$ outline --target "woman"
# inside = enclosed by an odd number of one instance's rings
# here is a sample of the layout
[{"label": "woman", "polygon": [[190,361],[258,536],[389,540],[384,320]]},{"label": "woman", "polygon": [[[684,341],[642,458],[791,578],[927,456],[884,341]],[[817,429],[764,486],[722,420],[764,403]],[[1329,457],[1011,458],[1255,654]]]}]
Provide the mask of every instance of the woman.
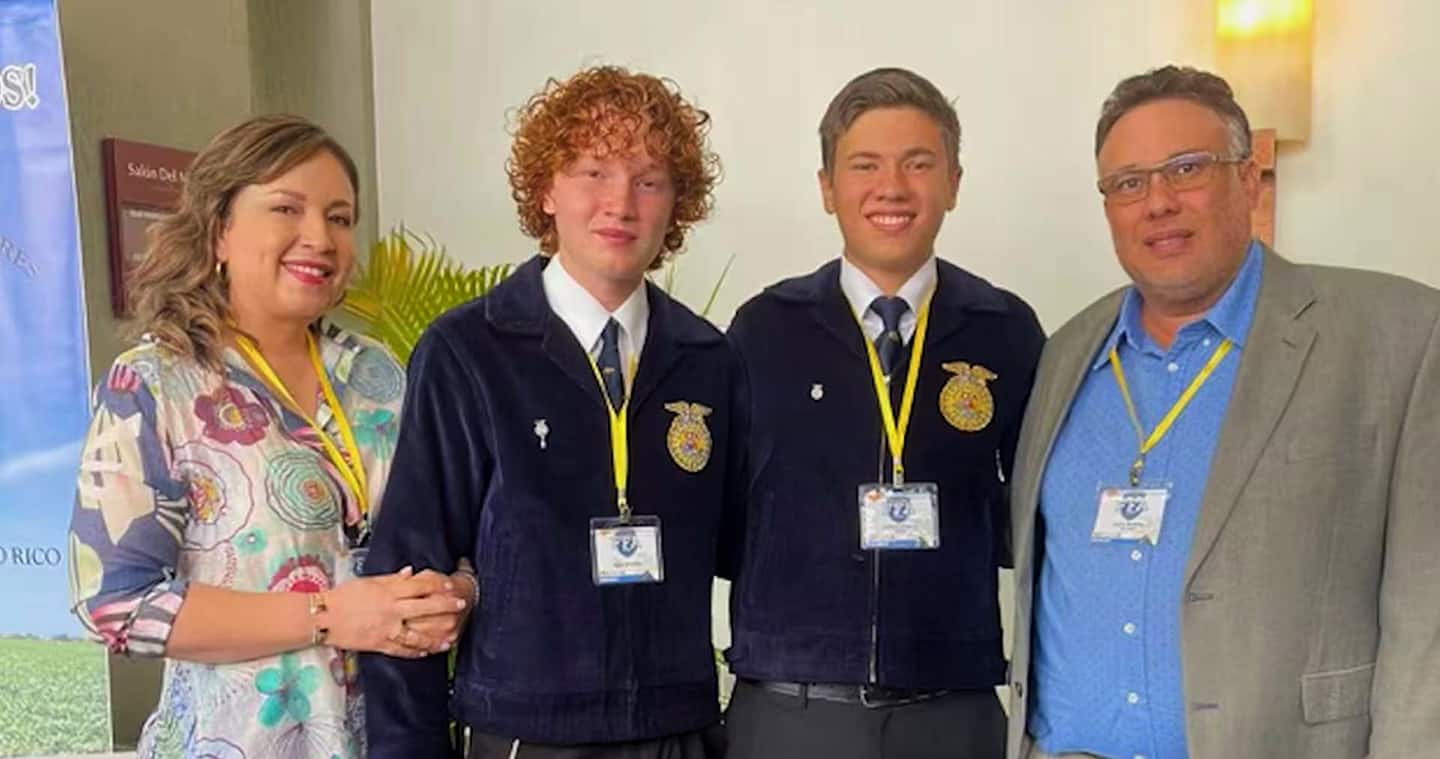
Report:
[{"label": "woman", "polygon": [[370,578],[355,577],[393,452],[404,374],[393,357],[377,344],[318,322],[341,299],[354,263],[357,171],[346,151],[318,127],[291,116],[267,116],[249,120],[217,136],[190,167],[178,211],[152,229],[151,247],[132,278],[136,308],[132,328],[142,342],[119,357],[96,389],[93,420],[83,453],[71,539],[72,594],[78,616],[116,653],[167,658],[161,703],[141,734],[141,757],[363,757],[363,716],[353,651],[374,651],[411,659],[448,649],[475,588],[469,575],[401,572]]}]

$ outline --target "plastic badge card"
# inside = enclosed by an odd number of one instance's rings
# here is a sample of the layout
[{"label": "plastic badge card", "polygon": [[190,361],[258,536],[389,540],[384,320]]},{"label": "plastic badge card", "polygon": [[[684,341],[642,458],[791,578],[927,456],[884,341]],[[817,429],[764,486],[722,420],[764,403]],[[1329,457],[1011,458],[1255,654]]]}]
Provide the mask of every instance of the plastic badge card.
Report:
[{"label": "plastic badge card", "polygon": [[1169,489],[1165,487],[1101,487],[1099,493],[1096,522],[1092,534],[1092,541],[1096,542],[1148,540],[1153,545],[1157,545],[1168,499]]},{"label": "plastic badge card", "polygon": [[861,548],[867,550],[926,550],[939,548],[940,543],[938,501],[938,486],[933,483],[908,483],[902,486],[872,483],[859,486],[858,494],[861,532]]},{"label": "plastic badge card", "polygon": [[601,586],[624,584],[663,582],[664,574],[660,519],[653,516],[634,516],[626,520],[615,518],[596,518],[589,521],[592,553],[592,576],[595,584]]}]

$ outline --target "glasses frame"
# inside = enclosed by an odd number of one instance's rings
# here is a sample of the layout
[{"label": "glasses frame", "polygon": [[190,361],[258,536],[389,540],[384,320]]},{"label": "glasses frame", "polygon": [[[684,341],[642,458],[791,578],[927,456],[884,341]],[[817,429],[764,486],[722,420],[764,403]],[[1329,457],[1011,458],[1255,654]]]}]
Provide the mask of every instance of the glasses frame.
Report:
[{"label": "glasses frame", "polygon": [[[1177,190],[1175,177],[1171,175],[1178,167],[1202,159],[1201,167],[1207,171],[1217,165],[1243,164],[1252,157],[1248,154],[1232,157],[1209,151],[1194,151],[1181,154],[1151,165],[1135,167],[1114,172],[1097,181],[1096,186],[1106,203],[1112,205],[1128,205],[1148,198],[1152,188],[1155,175],[1159,174],[1171,190],[1184,191],[1204,188],[1214,175],[1208,174],[1197,184]],[[1109,191],[1105,188],[1119,178],[1138,175],[1144,178],[1144,185],[1139,192],[1133,195],[1124,195],[1112,186]]]}]

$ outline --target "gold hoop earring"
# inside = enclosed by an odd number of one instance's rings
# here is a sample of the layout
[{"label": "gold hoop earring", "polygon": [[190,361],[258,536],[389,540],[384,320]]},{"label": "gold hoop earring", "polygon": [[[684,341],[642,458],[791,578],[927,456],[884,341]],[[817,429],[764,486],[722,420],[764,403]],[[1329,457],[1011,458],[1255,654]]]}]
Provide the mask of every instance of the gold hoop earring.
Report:
[{"label": "gold hoop earring", "polygon": [[226,272],[225,262],[217,259],[215,264],[214,271],[215,277],[218,279],[224,279]]}]

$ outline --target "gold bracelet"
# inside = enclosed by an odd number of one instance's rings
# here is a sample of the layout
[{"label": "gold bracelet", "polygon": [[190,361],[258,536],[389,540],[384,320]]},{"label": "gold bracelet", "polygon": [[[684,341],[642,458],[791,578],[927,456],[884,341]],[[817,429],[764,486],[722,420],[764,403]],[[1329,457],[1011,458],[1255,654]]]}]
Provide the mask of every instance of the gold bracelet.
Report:
[{"label": "gold bracelet", "polygon": [[312,623],[311,646],[319,646],[325,643],[329,630],[319,624],[318,616],[328,610],[324,594],[320,592],[308,594],[308,610]]}]

